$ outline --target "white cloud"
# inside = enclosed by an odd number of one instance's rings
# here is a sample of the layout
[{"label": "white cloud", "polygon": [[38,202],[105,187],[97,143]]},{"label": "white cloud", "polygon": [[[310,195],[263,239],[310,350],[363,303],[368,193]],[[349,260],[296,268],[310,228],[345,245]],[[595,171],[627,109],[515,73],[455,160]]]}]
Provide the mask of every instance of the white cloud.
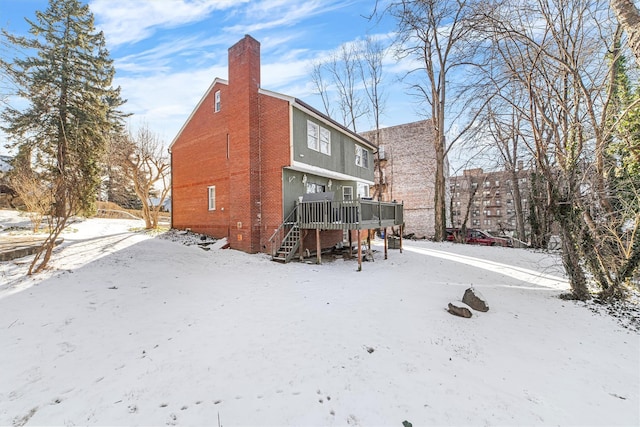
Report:
[{"label": "white cloud", "polygon": [[304,2],[297,0],[266,0],[258,2],[252,2],[246,11],[246,21],[226,28],[224,30],[235,33],[251,33],[263,30],[272,29],[282,27],[290,27],[306,19],[348,6],[351,2],[341,1],[313,0],[308,0]]},{"label": "white cloud", "polygon": [[139,41],[151,36],[157,27],[170,28],[189,23],[203,20],[214,11],[227,9],[247,2],[250,0],[134,0],[92,0],[89,7],[97,18],[100,27],[108,37],[109,44],[113,46]]},{"label": "white cloud", "polygon": [[134,127],[142,122],[146,123],[168,145],[196,106],[210,85],[216,77],[227,79],[227,70],[226,66],[218,66],[169,74],[159,73],[142,77],[125,77],[116,79],[115,84],[121,86],[127,101],[123,109],[134,114],[130,122]]}]

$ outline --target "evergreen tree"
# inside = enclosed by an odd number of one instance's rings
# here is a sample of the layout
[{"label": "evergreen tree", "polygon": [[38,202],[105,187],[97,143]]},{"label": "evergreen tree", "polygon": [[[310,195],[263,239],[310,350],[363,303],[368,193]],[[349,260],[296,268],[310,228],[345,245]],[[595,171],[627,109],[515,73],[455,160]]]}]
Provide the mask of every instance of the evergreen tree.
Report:
[{"label": "evergreen tree", "polygon": [[124,102],[120,97],[120,89],[111,87],[115,72],[102,32],[96,32],[93,16],[88,7],[77,0],[49,0],[47,11],[37,11],[35,20],[26,19],[30,26],[29,36],[18,36],[4,32],[7,41],[23,54],[10,62],[0,60],[0,68],[12,79],[18,88],[17,95],[27,102],[26,108],[7,106],[2,113],[4,128],[10,139],[12,148],[31,152],[37,168],[47,172],[46,178],[54,192],[55,205],[53,213],[60,218],[72,205],[75,212],[91,213],[95,208],[95,202],[100,182],[100,163],[108,135],[121,125],[123,115],[117,110]]}]

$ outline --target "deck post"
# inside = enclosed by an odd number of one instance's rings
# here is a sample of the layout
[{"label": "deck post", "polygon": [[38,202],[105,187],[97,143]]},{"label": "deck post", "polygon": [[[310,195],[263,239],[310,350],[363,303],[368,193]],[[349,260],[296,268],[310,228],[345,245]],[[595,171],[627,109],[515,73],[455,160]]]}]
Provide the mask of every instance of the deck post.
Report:
[{"label": "deck post", "polygon": [[302,261],[303,261],[304,257],[304,238],[306,237],[307,231],[305,230],[300,230],[300,239],[299,256],[299,260]]},{"label": "deck post", "polygon": [[349,239],[349,258],[351,259],[353,256],[353,252],[352,247],[353,243],[352,238],[352,230],[349,229],[348,231]]},{"label": "deck post", "polygon": [[316,228],[316,240],[317,260],[317,264],[321,264],[321,252],[320,233],[320,229]]},{"label": "deck post", "polygon": [[401,223],[400,228],[400,241],[399,252],[402,253],[403,249],[403,226]]},{"label": "deck post", "polygon": [[373,255],[371,249],[371,231],[369,228],[367,231],[367,257],[370,253],[373,261]]},{"label": "deck post", "polygon": [[362,258],[361,239],[361,230],[357,228],[357,235],[358,255],[358,270],[356,271],[361,271],[362,269]]},{"label": "deck post", "polygon": [[387,233],[387,229],[385,226],[383,233],[384,231],[384,259],[386,260],[388,256],[388,246]]}]

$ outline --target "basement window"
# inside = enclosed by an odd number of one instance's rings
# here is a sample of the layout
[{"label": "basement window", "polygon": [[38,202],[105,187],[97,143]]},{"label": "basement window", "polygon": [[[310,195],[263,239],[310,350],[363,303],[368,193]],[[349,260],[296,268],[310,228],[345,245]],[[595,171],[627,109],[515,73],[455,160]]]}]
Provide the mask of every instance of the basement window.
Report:
[{"label": "basement window", "polygon": [[214,186],[209,186],[208,189],[208,210],[212,211],[217,209],[216,208],[216,193],[215,191],[216,187]]}]

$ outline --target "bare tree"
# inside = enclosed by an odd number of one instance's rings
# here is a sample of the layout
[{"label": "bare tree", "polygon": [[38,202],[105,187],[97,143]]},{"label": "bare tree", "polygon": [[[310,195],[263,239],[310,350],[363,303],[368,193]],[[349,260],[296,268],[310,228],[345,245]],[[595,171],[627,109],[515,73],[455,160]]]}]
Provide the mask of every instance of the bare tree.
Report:
[{"label": "bare tree", "polygon": [[[164,154],[163,147],[157,136],[145,125],[140,127],[135,136],[131,135],[120,140],[121,165],[124,172],[133,183],[135,192],[142,205],[142,213],[146,229],[158,229],[158,217],[163,204],[170,190],[170,165],[168,157]],[[157,201],[152,203],[151,197],[157,193]]]},{"label": "bare tree", "polygon": [[624,286],[640,262],[640,238],[637,233],[640,204],[635,197],[635,203],[624,203],[619,190],[614,184],[612,171],[605,160],[613,132],[610,105],[614,92],[611,88],[614,62],[605,60],[616,44],[616,24],[611,18],[606,2],[597,0],[537,0],[534,5],[529,2],[506,2],[486,11],[486,20],[493,25],[493,40],[497,48],[506,81],[519,86],[527,97],[516,105],[522,111],[530,133],[527,144],[534,158],[541,186],[561,233],[563,261],[572,286],[571,298],[589,299],[589,276],[605,297],[618,296],[624,293]]},{"label": "bare tree", "polygon": [[311,79],[313,84],[315,88],[316,93],[320,96],[323,104],[324,111],[327,116],[332,117],[332,112],[330,100],[329,95],[329,90],[328,83],[326,79],[324,70],[325,64],[320,61],[316,61],[312,64],[311,75]]},{"label": "bare tree", "polygon": [[374,143],[378,149],[376,153],[376,164],[378,171],[378,182],[375,188],[374,198],[377,197],[380,201],[384,190],[385,180],[382,164],[384,154],[384,148],[380,133],[380,123],[385,107],[386,96],[383,89],[383,81],[384,77],[383,68],[383,64],[387,50],[380,40],[367,36],[361,45],[359,67],[360,73],[369,105],[368,111],[374,125],[375,139]]},{"label": "bare tree", "polygon": [[628,35],[628,43],[635,56],[637,62],[640,66],[640,11],[633,1],[634,0],[610,0],[610,6],[613,10],[619,22],[624,30]]},{"label": "bare tree", "polygon": [[359,77],[359,53],[356,45],[352,44],[343,44],[332,56],[330,60],[326,65],[328,71],[332,78],[332,82],[337,92],[337,104],[343,120],[343,124],[355,132],[357,132],[357,123],[358,119],[366,115],[368,110],[359,87],[360,80]]},{"label": "bare tree", "polygon": [[[419,66],[408,74],[419,77],[410,87],[429,106],[434,130],[434,145],[436,160],[434,206],[435,214],[435,240],[442,241],[446,236],[446,177],[448,173],[447,155],[452,146],[464,135],[474,121],[473,116],[468,120],[466,125],[460,126],[456,136],[447,142],[447,121],[456,116],[461,117],[475,101],[470,98],[456,105],[457,112],[450,116],[453,111],[450,97],[452,75],[469,64],[471,58],[474,54],[470,41],[474,34],[473,17],[475,2],[464,0],[404,0],[391,2],[386,9],[398,22],[398,32],[397,51],[399,56],[413,58],[419,61]],[[476,108],[470,115],[477,114],[482,108]]]},{"label": "bare tree", "polygon": [[26,212],[31,222],[33,232],[38,233],[45,216],[49,214],[52,205],[54,201],[53,195],[45,180],[44,180],[30,168],[26,168],[14,167],[9,176],[9,182],[12,188],[20,198],[26,208]]}]

